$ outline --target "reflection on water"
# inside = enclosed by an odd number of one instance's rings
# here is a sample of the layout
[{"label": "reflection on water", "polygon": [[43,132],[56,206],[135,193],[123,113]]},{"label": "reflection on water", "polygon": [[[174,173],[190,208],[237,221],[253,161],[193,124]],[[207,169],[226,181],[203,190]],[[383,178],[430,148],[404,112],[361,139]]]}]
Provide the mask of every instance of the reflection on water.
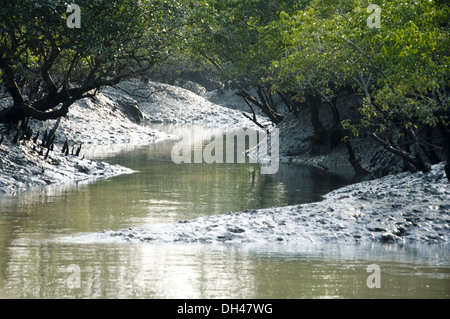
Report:
[{"label": "reflection on water", "polygon": [[[320,196],[347,182],[342,178],[306,167],[281,165],[277,175],[261,175],[257,164],[197,164],[175,165],[169,158],[174,141],[166,141],[144,147],[132,148],[111,154],[96,151],[88,154],[91,158],[100,158],[129,167],[137,172],[98,182],[66,186],[52,186],[36,189],[14,196],[0,197],[0,297],[41,298],[134,298],[300,298],[343,297],[350,298],[383,297],[449,297],[450,263],[445,248],[408,249],[388,246],[352,247],[290,247],[283,245],[264,247],[197,245],[163,245],[120,243],[94,243],[78,244],[57,240],[66,236],[191,219],[203,216],[247,209],[289,205],[319,200]],[[366,267],[372,263],[378,263],[382,271],[382,289],[368,289]]]},{"label": "reflection on water", "polygon": [[[230,298],[437,298],[448,298],[450,294],[449,287],[450,273],[448,264],[423,263],[426,256],[417,255],[412,251],[403,252],[396,250],[396,254],[415,255],[413,258],[385,258],[388,248],[363,247],[365,251],[373,255],[369,258],[346,255],[334,255],[326,251],[318,252],[281,251],[276,247],[251,250],[230,246],[170,245],[123,244],[117,245],[62,245],[48,244],[14,247],[15,252],[6,269],[2,271],[2,292],[9,297],[42,298]],[[366,282],[368,276],[367,266],[375,262],[381,267],[381,289],[368,289]],[[74,272],[73,266],[77,266],[79,273]],[[327,247],[339,251],[340,247]]]}]

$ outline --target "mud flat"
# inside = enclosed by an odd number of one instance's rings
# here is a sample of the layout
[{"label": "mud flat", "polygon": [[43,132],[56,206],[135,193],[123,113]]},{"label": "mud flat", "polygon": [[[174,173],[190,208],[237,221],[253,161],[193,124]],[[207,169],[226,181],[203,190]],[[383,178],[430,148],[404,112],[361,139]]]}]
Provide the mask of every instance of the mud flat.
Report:
[{"label": "mud flat", "polygon": [[315,243],[370,243],[374,242],[385,243],[428,243],[448,244],[450,229],[450,186],[446,179],[442,164],[434,165],[431,173],[403,173],[347,186],[327,194],[321,202],[285,207],[278,207],[225,214],[174,223],[153,225],[148,227],[114,231],[108,231],[90,236],[90,239],[113,239],[154,243],[180,242],[185,243],[256,243],[260,244],[283,243],[291,243],[309,245]]}]

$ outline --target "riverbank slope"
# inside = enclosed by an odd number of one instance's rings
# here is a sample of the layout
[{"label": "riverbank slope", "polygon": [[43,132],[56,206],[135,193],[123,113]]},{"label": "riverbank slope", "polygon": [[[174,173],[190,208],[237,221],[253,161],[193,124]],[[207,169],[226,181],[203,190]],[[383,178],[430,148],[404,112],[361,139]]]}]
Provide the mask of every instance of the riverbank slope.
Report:
[{"label": "riverbank slope", "polygon": [[[18,138],[14,141],[20,131],[16,128],[9,130],[6,125],[0,125],[0,187],[0,194],[14,194],[32,187],[53,184],[62,184],[113,177],[117,175],[131,173],[127,168],[89,160],[84,155],[97,149],[116,150],[132,145],[146,145],[162,139],[174,138],[152,127],[162,124],[209,126],[219,128],[240,127],[256,127],[253,123],[244,117],[240,110],[232,109],[213,103],[190,91],[179,87],[153,82],[144,82],[137,80],[130,80],[121,83],[115,87],[105,88],[94,97],[78,101],[72,105],[67,116],[62,118],[57,128],[50,152],[44,145],[44,138],[56,125],[55,119],[44,122],[30,120],[28,124],[33,136],[29,139]],[[3,100],[0,107],[8,105],[12,101]],[[68,152],[62,152],[65,142],[68,146]]]}]

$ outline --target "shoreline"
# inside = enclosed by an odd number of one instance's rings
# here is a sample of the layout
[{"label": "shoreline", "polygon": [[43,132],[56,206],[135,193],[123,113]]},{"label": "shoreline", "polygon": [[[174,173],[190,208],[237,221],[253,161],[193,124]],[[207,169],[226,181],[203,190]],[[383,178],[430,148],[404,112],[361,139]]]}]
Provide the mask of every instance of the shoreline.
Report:
[{"label": "shoreline", "polygon": [[[41,139],[45,131],[50,131],[57,121],[51,120],[44,122],[30,120],[30,127],[33,131],[33,138],[39,132],[40,136],[35,144],[32,140],[12,142],[15,131],[6,136],[0,146],[0,195],[13,195],[31,188],[40,186],[82,182],[83,181],[110,178],[118,175],[132,173],[128,168],[84,158],[84,155],[96,149],[122,150],[124,147],[145,145],[174,137],[152,127],[165,124],[182,125],[198,124],[207,127],[227,128],[233,125],[240,126],[253,127],[253,123],[245,119],[239,110],[233,110],[213,103],[186,89],[154,82],[143,84],[136,80],[122,82],[118,88],[104,88],[95,98],[78,101],[70,108],[68,116],[62,118],[55,135],[54,148],[46,157],[47,149],[40,149]],[[145,98],[130,96],[127,92],[133,91],[139,87],[139,96],[144,95],[150,98]],[[67,140],[70,154],[65,155],[60,151]],[[6,127],[0,124],[0,136],[6,131]],[[80,147],[81,151],[78,157],[72,154]]]},{"label": "shoreline", "polygon": [[[138,229],[116,232],[107,232],[108,236],[119,237],[126,240],[150,241],[213,242],[290,242],[294,241],[307,243],[318,242],[403,242],[448,243],[450,232],[450,187],[445,177],[444,164],[434,165],[430,173],[407,173],[393,174],[377,179],[350,184],[325,195],[322,201],[294,206],[269,208],[201,218],[183,223],[168,224],[148,229]],[[78,156],[60,154],[61,145],[68,139],[71,148],[84,143],[84,149],[104,148],[121,150],[123,146],[138,146],[174,137],[153,128],[151,123],[183,125],[195,124],[208,127],[225,128],[236,126],[255,128],[254,123],[244,118],[238,107],[231,109],[209,101],[188,90],[159,83],[146,84],[144,89],[151,98],[134,100],[122,90],[137,84],[132,81],[124,83],[121,90],[109,88],[101,92],[95,101],[85,100],[76,103],[70,110],[69,117],[62,120],[56,135],[55,147],[46,160],[33,149],[33,141],[21,141],[15,146],[7,138],[0,146],[2,172],[0,176],[0,196],[17,194],[34,186],[70,184],[107,178],[133,172],[127,168],[84,158],[83,152]],[[129,116],[130,104],[132,110],[137,106],[142,115],[139,123],[133,122]],[[46,123],[35,123],[31,126],[35,132],[51,128],[54,124],[50,121]],[[281,156],[280,162],[291,162],[293,166],[298,160]],[[308,164],[315,166],[320,158],[310,159]],[[255,230],[250,230],[246,223],[253,223]],[[214,223],[220,226],[211,228]]]},{"label": "shoreline", "polygon": [[348,185],[326,194],[321,201],[285,207],[276,207],[238,212],[199,218],[192,220],[117,231],[109,231],[86,238],[87,240],[116,239],[124,241],[152,243],[254,244],[269,245],[283,243],[301,245],[328,244],[360,244],[377,243],[388,244],[392,243],[405,245],[417,243],[436,244],[448,244],[450,236],[450,189],[441,164],[434,165],[429,174],[417,173],[404,173]]}]

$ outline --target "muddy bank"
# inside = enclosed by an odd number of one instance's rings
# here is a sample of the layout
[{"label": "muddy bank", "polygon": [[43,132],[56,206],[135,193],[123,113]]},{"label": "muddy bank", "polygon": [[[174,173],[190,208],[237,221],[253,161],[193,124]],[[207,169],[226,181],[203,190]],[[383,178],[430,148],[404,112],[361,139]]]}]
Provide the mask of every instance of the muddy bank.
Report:
[{"label": "muddy bank", "polygon": [[[273,100],[276,110],[286,117],[276,126],[279,130],[279,143],[280,163],[286,163],[299,164],[311,166],[350,178],[355,175],[355,171],[349,160],[349,155],[346,145],[337,137],[335,124],[332,110],[326,103],[322,103],[318,110],[321,124],[326,131],[322,141],[317,142],[311,119],[311,109],[305,105],[294,112],[289,112],[285,104],[278,96],[274,96]],[[382,146],[366,136],[350,137],[349,141],[357,160],[368,173],[363,180],[385,176],[404,171],[405,167],[402,159],[388,151]],[[236,90],[223,88],[205,93],[201,96],[212,102],[229,108],[239,110],[251,115],[251,111],[249,107],[240,96],[236,95]],[[352,95],[338,98],[336,106],[341,119],[350,119],[355,122],[359,121],[359,108],[362,102],[360,95]],[[268,118],[259,108],[255,107],[257,120],[269,129],[275,127]],[[256,148],[249,150],[248,155],[252,158],[257,159]],[[265,146],[263,142],[259,147],[260,151],[265,151]],[[247,88],[256,97],[255,89]]]},{"label": "muddy bank", "polygon": [[[44,122],[30,120],[29,124],[34,136],[40,134],[36,142],[20,140],[16,144],[12,142],[16,132],[14,128],[8,135],[6,126],[0,124],[0,137],[4,135],[0,148],[0,194],[13,194],[31,187],[52,184],[72,183],[111,177],[132,172],[127,168],[89,160],[84,155],[103,149],[110,151],[132,145],[146,145],[162,139],[173,138],[152,127],[156,124],[191,124],[221,128],[234,127],[254,127],[254,124],[243,116],[240,110],[232,109],[213,103],[190,91],[179,87],[152,82],[144,82],[137,80],[125,81],[113,88],[105,88],[93,98],[84,99],[72,105],[67,116],[62,118],[56,131],[53,150],[47,155],[47,150],[40,147],[43,135],[55,127],[56,121],[52,120]],[[65,155],[61,151],[66,140],[69,146],[69,154]],[[7,105],[12,101],[2,100],[0,108]],[[72,154],[82,147],[78,156]]]},{"label": "muddy bank", "polygon": [[[12,129],[8,136],[6,126],[0,127],[1,132],[6,135],[0,147],[1,156],[0,161],[0,194],[13,194],[32,187],[53,184],[65,184],[110,177],[132,172],[127,168],[94,161],[84,158],[84,153],[87,149],[102,146],[149,143],[163,136],[158,131],[147,129],[129,120],[123,113],[116,110],[118,105],[100,93],[96,100],[88,99],[80,101],[73,105],[67,117],[62,118],[56,133],[53,145],[50,151],[42,145],[44,135],[54,128],[56,121],[50,121],[42,122],[30,120],[29,124],[33,134],[32,139],[13,142],[17,129]],[[66,141],[68,145],[68,152],[61,152]]]},{"label": "muddy bank", "polygon": [[133,173],[130,169],[116,165],[112,165],[107,163],[93,161],[74,155],[65,155],[58,151],[53,151],[46,159],[44,153],[40,154],[39,151],[33,150],[34,144],[31,142],[22,143],[19,145],[15,144],[10,141],[4,141],[0,147],[0,165],[1,169],[0,178],[0,194],[14,194],[38,186],[43,186],[52,184],[57,185],[107,178],[118,175]]},{"label": "muddy bank", "polygon": [[[408,242],[413,241],[435,243],[448,242],[450,227],[450,187],[445,177],[443,164],[438,164],[429,174],[415,173],[403,173],[348,186],[326,195],[321,202],[303,205],[238,212],[146,228],[106,232],[99,237],[150,242],[185,242],[226,243],[258,242],[269,243],[290,242],[301,243],[324,242]],[[81,152],[79,156],[61,153],[62,144],[67,140],[72,150],[82,144],[84,150],[90,149],[149,144],[157,140],[171,137],[153,128],[153,124],[194,124],[219,128],[242,127],[257,127],[242,115],[246,106],[236,98],[232,91],[219,91],[209,92],[203,97],[184,89],[164,84],[136,81],[122,82],[118,87],[105,89],[94,98],[77,102],[70,110],[68,116],[62,119],[57,131],[54,150],[47,156],[34,149],[32,141],[21,141],[14,143],[7,137],[0,146],[0,193],[12,194],[35,186],[66,183],[102,178],[131,173],[128,168],[89,160]],[[289,116],[279,126],[282,161],[306,163],[333,171],[329,163],[336,162],[335,170],[342,173],[349,164],[342,149],[337,148],[326,154],[312,154],[289,155],[287,151],[308,149],[310,134],[307,117]],[[383,155],[378,147],[366,152],[367,156],[363,163],[374,164],[374,159],[379,159],[375,166],[392,168],[394,174],[398,166],[389,155]],[[29,123],[34,132],[49,130],[55,125],[54,121]],[[261,121],[267,120],[260,114]],[[0,127],[5,133],[6,127]]]},{"label": "muddy bank", "polygon": [[118,231],[106,231],[100,234],[90,235],[84,238],[88,240],[113,239],[153,243],[181,242],[186,243],[254,243],[266,244],[281,243],[309,244],[316,243],[369,243],[373,242],[388,243],[448,243],[450,232],[450,188],[443,170],[443,164],[433,166],[431,173],[405,173],[385,177],[380,179],[353,184],[327,194],[321,202],[285,207],[278,207],[225,214],[174,223],[155,225],[143,228],[136,228]]},{"label": "muddy bank", "polygon": [[121,82],[116,88],[108,88],[103,91],[105,95],[114,96],[119,94],[135,101],[139,107],[143,114],[144,118],[143,122],[150,126],[154,123],[160,124],[191,125],[199,125],[207,127],[224,128],[258,128],[255,124],[243,116],[242,113],[245,108],[242,101],[236,104],[232,108],[229,103],[222,103],[228,100],[228,96],[221,95],[216,99],[212,98],[218,91],[214,91],[201,96],[189,90],[179,87],[161,83],[153,82],[145,82],[137,80]]}]

